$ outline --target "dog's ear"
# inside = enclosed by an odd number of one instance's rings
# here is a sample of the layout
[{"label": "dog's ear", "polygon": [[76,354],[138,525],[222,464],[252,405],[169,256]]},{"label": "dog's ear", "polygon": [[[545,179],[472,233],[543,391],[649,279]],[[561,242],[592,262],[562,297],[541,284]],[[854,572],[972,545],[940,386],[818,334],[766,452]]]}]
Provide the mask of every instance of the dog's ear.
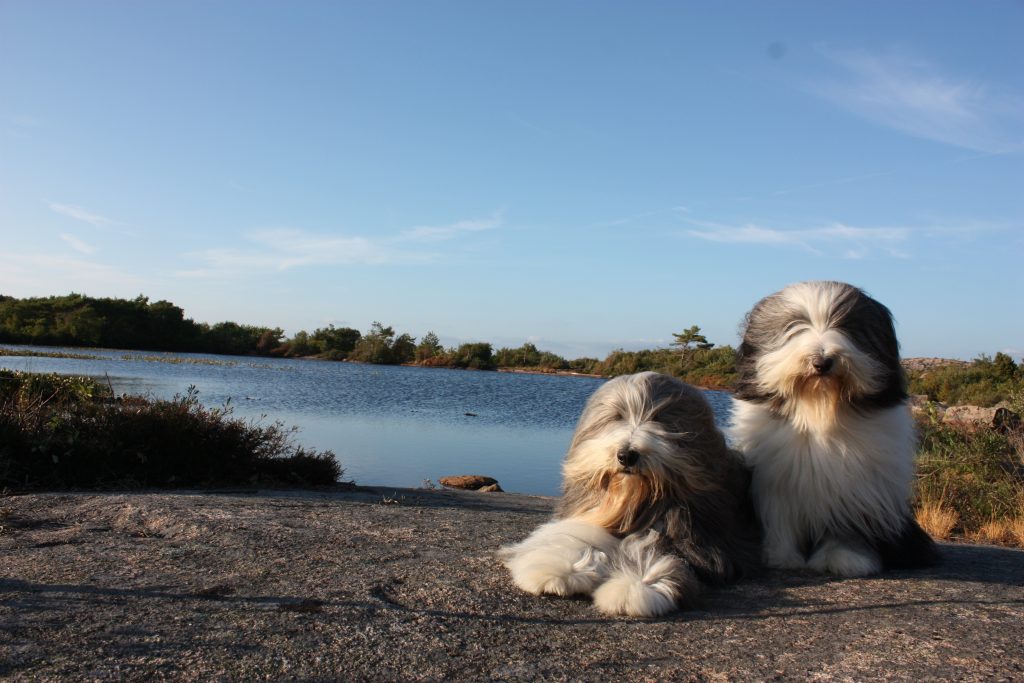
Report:
[{"label": "dog's ear", "polygon": [[789,319],[784,314],[785,308],[780,294],[776,293],[760,300],[745,316],[740,328],[741,341],[736,354],[737,383],[735,389],[735,397],[755,402],[763,402],[773,398],[761,389],[757,380],[757,363],[760,357],[764,355],[780,330],[784,329]]},{"label": "dog's ear", "polygon": [[857,295],[836,324],[853,342],[857,347],[869,355],[885,369],[884,382],[879,390],[868,396],[860,398],[857,402],[862,407],[879,409],[896,405],[908,399],[906,374],[900,361],[899,346],[892,314],[888,308],[862,291],[854,288]]},{"label": "dog's ear", "polygon": [[694,494],[665,513],[666,541],[672,549],[691,565],[698,576],[705,582],[717,584],[728,582],[740,576],[755,574],[760,564],[760,526],[757,522],[749,495],[750,474],[739,460],[738,454],[730,451],[727,457],[731,459],[728,466],[721,471],[722,485],[719,490]]}]

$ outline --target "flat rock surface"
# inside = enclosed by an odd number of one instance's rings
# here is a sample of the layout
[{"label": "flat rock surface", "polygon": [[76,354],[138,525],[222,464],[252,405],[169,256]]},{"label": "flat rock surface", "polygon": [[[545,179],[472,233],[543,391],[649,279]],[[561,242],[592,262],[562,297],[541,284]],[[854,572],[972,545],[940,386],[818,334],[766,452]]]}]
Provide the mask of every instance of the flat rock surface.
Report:
[{"label": "flat rock surface", "polygon": [[993,547],[945,545],[942,567],[857,580],[840,580],[778,571],[706,594],[702,608],[651,621],[601,617],[585,599],[537,598],[517,591],[492,551],[521,538],[550,515],[554,499],[497,493],[376,489],[343,492],[291,492],[40,494],[0,497],[0,680],[566,680],[607,681],[823,679],[828,680],[1021,680],[1024,673],[1024,552]]}]

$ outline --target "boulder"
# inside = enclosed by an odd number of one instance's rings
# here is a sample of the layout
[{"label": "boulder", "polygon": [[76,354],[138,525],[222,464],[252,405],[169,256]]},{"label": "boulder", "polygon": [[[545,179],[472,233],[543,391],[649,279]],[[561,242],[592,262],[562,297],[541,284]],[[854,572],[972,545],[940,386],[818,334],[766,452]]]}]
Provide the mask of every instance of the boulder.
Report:
[{"label": "boulder", "polygon": [[1019,415],[1005,407],[996,407],[988,408],[966,405],[964,406],[954,406],[947,408],[942,418],[944,423],[973,430],[982,429],[992,429],[1003,432],[1020,426],[1021,420]]},{"label": "boulder", "polygon": [[[458,475],[456,476],[449,476],[440,478],[439,483],[444,487],[471,490],[482,490],[486,487],[497,487],[498,483],[496,479],[490,477],[478,475]],[[487,489],[492,491],[496,490],[501,491],[500,487]]]},{"label": "boulder", "polygon": [[939,417],[942,417],[947,408],[946,404],[936,401],[932,402],[926,394],[910,395],[908,403],[911,409],[912,414],[916,416],[933,409]]}]

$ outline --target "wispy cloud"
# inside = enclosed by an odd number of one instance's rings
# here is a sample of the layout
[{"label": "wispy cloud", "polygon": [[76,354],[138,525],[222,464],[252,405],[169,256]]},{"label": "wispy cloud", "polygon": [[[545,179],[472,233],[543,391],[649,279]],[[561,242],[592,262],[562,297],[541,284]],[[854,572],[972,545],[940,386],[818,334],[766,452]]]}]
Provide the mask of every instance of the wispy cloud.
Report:
[{"label": "wispy cloud", "polygon": [[890,256],[904,257],[905,253],[899,248],[910,238],[912,230],[908,227],[859,227],[836,223],[811,229],[781,230],[750,223],[741,225],[728,225],[704,221],[690,221],[701,229],[686,230],[686,235],[703,240],[723,243],[797,247],[818,255],[829,253],[838,254],[846,258],[856,259],[866,257],[873,249],[881,249]]},{"label": "wispy cloud", "polygon": [[1024,97],[1007,87],[992,83],[942,74],[935,66],[927,61],[896,52],[872,53],[861,51],[845,51],[819,46],[818,51],[840,72],[834,77],[809,86],[810,91],[859,116],[914,136],[987,153],[1016,152],[1024,150]]},{"label": "wispy cloud", "polygon": [[100,228],[122,228],[124,224],[95,213],[83,207],[75,205],[52,202],[48,202],[49,208],[55,212],[73,219],[87,223]]},{"label": "wispy cloud", "polygon": [[59,237],[74,250],[80,253],[88,255],[95,253],[96,248],[75,236],[68,233],[62,233]]},{"label": "wispy cloud", "polygon": [[501,223],[500,213],[496,213],[488,219],[465,220],[442,226],[415,226],[400,233],[394,242],[434,242],[450,240],[456,237],[461,233],[489,230],[498,227]]},{"label": "wispy cloud", "polygon": [[43,292],[50,293],[77,291],[97,292],[101,291],[126,293],[139,290],[144,284],[141,279],[109,265],[75,256],[56,254],[51,251],[0,252],[0,291],[30,294]]},{"label": "wispy cloud", "polygon": [[177,272],[179,276],[203,278],[232,276],[247,271],[283,271],[300,267],[324,265],[381,265],[427,263],[439,260],[444,254],[436,250],[425,250],[423,245],[451,241],[463,234],[493,229],[501,224],[500,216],[496,214],[490,218],[460,221],[442,226],[415,226],[391,236],[378,237],[321,234],[295,229],[269,229],[253,231],[244,237],[250,246],[243,247],[213,248],[186,255],[201,262],[201,267]]}]

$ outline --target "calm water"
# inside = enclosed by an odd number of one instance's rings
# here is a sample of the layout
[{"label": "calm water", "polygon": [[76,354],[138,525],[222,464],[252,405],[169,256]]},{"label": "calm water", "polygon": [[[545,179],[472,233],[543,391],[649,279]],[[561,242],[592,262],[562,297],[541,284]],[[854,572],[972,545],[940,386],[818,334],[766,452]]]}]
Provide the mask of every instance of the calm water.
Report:
[{"label": "calm water", "polygon": [[[552,495],[558,494],[560,462],[585,401],[604,381],[599,379],[278,359],[82,349],[38,349],[101,356],[101,360],[0,356],[0,367],[36,372],[89,375],[109,380],[116,392],[140,393],[167,399],[194,385],[206,406],[231,405],[238,416],[280,421],[300,427],[299,444],[334,451],[345,470],[345,477],[367,485],[421,486],[424,480],[459,474],[483,474],[497,478],[506,491]],[[721,425],[727,420],[732,401],[727,393],[706,391]],[[125,355],[217,361],[217,365],[124,359]]]}]

